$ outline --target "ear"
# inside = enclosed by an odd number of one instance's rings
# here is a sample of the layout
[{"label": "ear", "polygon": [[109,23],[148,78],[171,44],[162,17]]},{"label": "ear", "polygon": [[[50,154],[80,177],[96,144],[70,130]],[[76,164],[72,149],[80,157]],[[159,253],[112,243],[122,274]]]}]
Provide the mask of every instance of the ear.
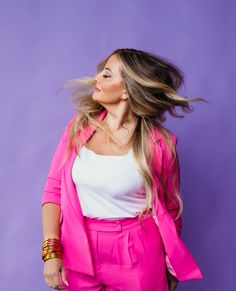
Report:
[{"label": "ear", "polygon": [[129,95],[127,91],[126,91],[122,94],[121,99],[125,100],[128,99]]}]

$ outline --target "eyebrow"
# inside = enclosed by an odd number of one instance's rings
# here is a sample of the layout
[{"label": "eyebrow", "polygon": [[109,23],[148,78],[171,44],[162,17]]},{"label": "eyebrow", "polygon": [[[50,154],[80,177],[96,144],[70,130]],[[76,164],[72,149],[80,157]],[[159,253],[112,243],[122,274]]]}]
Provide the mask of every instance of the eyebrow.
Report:
[{"label": "eyebrow", "polygon": [[107,67],[103,68],[107,70],[108,70],[112,73],[114,72],[110,71],[112,70]]}]

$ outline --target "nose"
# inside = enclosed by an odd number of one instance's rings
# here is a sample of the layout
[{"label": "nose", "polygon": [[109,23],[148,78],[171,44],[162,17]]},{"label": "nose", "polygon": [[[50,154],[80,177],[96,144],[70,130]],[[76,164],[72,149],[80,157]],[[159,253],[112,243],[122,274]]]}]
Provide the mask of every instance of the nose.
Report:
[{"label": "nose", "polygon": [[100,78],[101,72],[96,74],[94,80],[95,78],[96,84],[98,84],[100,83]]}]

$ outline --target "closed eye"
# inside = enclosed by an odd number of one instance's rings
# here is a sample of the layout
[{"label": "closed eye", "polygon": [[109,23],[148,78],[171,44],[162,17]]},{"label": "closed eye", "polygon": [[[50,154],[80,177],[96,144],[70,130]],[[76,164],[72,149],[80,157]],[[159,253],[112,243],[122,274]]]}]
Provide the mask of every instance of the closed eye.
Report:
[{"label": "closed eye", "polygon": [[103,75],[104,78],[109,78],[111,76],[106,75]]}]

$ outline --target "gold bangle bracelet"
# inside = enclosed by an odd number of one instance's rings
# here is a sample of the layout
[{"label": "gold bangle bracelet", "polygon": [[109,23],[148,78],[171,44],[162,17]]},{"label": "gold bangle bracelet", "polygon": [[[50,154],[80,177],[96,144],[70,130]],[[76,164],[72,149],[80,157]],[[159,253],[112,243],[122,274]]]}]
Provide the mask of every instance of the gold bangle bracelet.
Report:
[{"label": "gold bangle bracelet", "polygon": [[44,262],[50,259],[57,258],[62,258],[61,254],[55,253],[51,253],[53,254],[48,254],[43,257],[42,258]]}]

